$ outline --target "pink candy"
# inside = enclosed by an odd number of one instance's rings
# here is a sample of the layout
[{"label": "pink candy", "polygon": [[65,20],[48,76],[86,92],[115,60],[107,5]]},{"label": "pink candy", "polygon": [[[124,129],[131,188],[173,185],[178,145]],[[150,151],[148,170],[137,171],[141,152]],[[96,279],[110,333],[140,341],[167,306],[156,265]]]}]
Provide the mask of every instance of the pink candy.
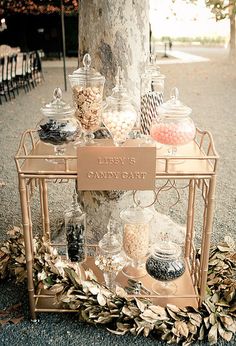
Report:
[{"label": "pink candy", "polygon": [[160,124],[155,124],[151,127],[150,134],[153,139],[158,142],[163,144],[172,145],[183,145],[188,143],[194,139],[195,135],[195,126],[191,123],[163,123],[158,123]]}]

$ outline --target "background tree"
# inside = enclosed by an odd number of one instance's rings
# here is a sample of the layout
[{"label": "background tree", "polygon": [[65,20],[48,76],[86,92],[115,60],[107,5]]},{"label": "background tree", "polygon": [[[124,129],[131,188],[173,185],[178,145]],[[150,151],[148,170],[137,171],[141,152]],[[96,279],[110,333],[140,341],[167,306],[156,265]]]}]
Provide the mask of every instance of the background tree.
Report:
[{"label": "background tree", "polygon": [[[47,14],[56,13],[61,11],[61,1],[59,0],[4,0],[0,0],[0,15],[5,15],[9,13],[13,13],[36,14]],[[78,12],[78,0],[63,0],[64,9],[66,14],[70,14]]]},{"label": "background tree", "polygon": [[211,12],[214,14],[217,21],[222,20],[228,18],[230,21],[230,57],[235,60],[236,58],[236,0],[205,0],[207,7],[211,8]]}]

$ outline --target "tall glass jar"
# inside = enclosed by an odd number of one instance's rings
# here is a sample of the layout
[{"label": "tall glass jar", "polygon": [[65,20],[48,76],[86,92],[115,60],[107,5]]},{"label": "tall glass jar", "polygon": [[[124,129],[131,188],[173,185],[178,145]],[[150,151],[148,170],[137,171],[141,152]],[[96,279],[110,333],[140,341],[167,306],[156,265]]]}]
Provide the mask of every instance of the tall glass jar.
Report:
[{"label": "tall glass jar", "polygon": [[[74,140],[81,135],[81,127],[79,122],[74,115],[75,111],[70,105],[65,103],[62,99],[62,92],[60,88],[56,88],[53,93],[53,100],[40,109],[44,117],[40,121],[37,126],[37,130],[40,140],[47,144],[53,145],[55,153],[55,155],[63,155],[66,148],[66,144]],[[60,160],[56,159],[54,160],[47,160],[53,163],[60,163]]]},{"label": "tall glass jar", "polygon": [[146,275],[146,271],[144,266],[145,262],[149,249],[150,223],[153,216],[153,212],[148,208],[144,208],[135,205],[121,211],[120,216],[123,222],[123,248],[127,257],[129,261],[127,265],[123,269],[123,273],[127,276],[133,278],[138,278],[142,277]]},{"label": "tall glass jar", "polygon": [[160,73],[160,67],[155,64],[151,56],[151,61],[145,67],[145,72],[141,76],[141,94],[140,109],[141,115],[140,119],[141,127],[141,132],[146,135],[150,135],[150,127],[153,119],[157,119],[158,115],[158,106],[163,103],[164,85],[165,75]]},{"label": "tall glass jar", "polygon": [[65,228],[67,244],[67,250],[68,258],[73,262],[84,262],[86,259],[86,214],[83,210],[81,205],[77,202],[77,194],[74,190],[73,197],[73,201],[71,207],[65,211],[64,219],[65,217]]},{"label": "tall glass jar", "polygon": [[103,122],[105,126],[108,130],[114,142],[115,146],[120,146],[125,143],[127,139],[129,134],[132,130],[136,122],[137,118],[137,113],[128,94],[127,90],[123,87],[121,75],[120,68],[118,68],[118,73],[116,79],[116,86],[112,90],[112,95],[106,99],[106,105],[103,112],[102,117]]},{"label": "tall glass jar", "polygon": [[72,73],[72,75],[69,75],[69,79],[72,89],[74,106],[76,110],[75,115],[79,120],[83,130],[86,144],[93,143],[93,139],[94,137],[93,132],[99,128],[101,124],[101,118],[102,106],[103,92],[105,80],[105,77],[98,72],[94,69],[90,67],[91,63],[91,58],[89,54],[85,54],[83,58],[83,66]]}]

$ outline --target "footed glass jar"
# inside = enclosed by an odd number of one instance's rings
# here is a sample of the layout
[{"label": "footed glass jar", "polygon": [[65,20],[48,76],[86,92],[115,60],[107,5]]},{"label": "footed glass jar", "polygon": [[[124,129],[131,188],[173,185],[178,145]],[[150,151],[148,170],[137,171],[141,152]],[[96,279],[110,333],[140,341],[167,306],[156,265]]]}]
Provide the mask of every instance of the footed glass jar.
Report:
[{"label": "footed glass jar", "polygon": [[138,278],[142,277],[146,275],[146,271],[144,266],[149,249],[149,244],[150,222],[153,216],[153,212],[147,208],[143,208],[139,206],[132,206],[128,208],[121,211],[120,216],[123,222],[123,248],[128,259],[129,259],[129,263],[123,268],[123,273],[127,276],[133,278]]},{"label": "footed glass jar", "polygon": [[86,259],[86,247],[85,243],[86,231],[86,214],[83,210],[81,205],[77,202],[77,193],[78,192],[74,191],[73,196],[73,201],[71,207],[65,211],[64,219],[65,217],[65,228],[67,244],[67,250],[68,258],[73,262],[84,262]]},{"label": "footed glass jar", "polygon": [[154,141],[163,144],[167,145],[169,148],[167,152],[170,155],[176,155],[177,147],[183,145],[187,144],[195,138],[196,130],[193,120],[189,116],[192,111],[189,107],[183,104],[179,99],[179,93],[177,88],[173,88],[171,94],[171,99],[165,103],[162,104],[158,109],[160,116],[154,120],[151,126],[150,134]]},{"label": "footed glass jar", "polygon": [[[81,135],[81,129],[79,121],[74,117],[74,109],[69,105],[65,103],[62,99],[62,92],[60,88],[56,88],[53,93],[53,100],[40,109],[44,116],[43,119],[39,122],[37,126],[37,130],[40,140],[46,143],[54,146],[54,150],[56,155],[63,155],[66,148],[66,144],[74,140]],[[56,163],[60,163],[60,160],[50,160],[51,162]]]},{"label": "footed glass jar", "polygon": [[76,109],[75,114],[76,118],[80,121],[84,134],[85,142],[89,144],[89,143],[93,143],[94,133],[101,125],[101,118],[102,106],[103,92],[105,80],[105,77],[98,72],[94,69],[90,67],[91,63],[91,58],[89,54],[85,54],[83,60],[83,65],[84,66],[74,71],[72,75],[69,75],[69,80],[72,88],[74,108]]},{"label": "footed glass jar", "polygon": [[103,122],[105,126],[108,130],[113,140],[115,146],[120,146],[125,143],[127,139],[129,134],[132,130],[136,122],[137,118],[137,113],[128,94],[126,89],[123,86],[121,77],[120,68],[118,68],[118,73],[116,79],[117,84],[112,90],[112,95],[106,99],[106,105],[103,111],[102,118]]},{"label": "footed glass jar", "polygon": [[141,126],[141,132],[146,135],[150,135],[150,127],[154,119],[157,119],[159,114],[158,109],[159,105],[163,103],[164,87],[165,75],[160,73],[160,67],[156,65],[154,61],[152,55],[150,61],[145,67],[145,72],[141,76],[141,97],[140,104],[141,120],[140,118]]},{"label": "footed glass jar", "polygon": [[160,295],[168,295],[176,293],[177,286],[173,283],[168,282],[175,280],[181,276],[182,276],[185,271],[185,263],[181,255],[181,247],[173,242],[167,241],[160,241],[154,247],[154,251],[149,257],[146,262],[146,269],[149,275],[158,281],[153,284],[152,289],[154,292]]},{"label": "footed glass jar", "polygon": [[99,242],[98,247],[98,254],[95,259],[95,263],[97,266],[103,273],[106,285],[110,290],[114,290],[117,284],[115,280],[118,273],[125,265],[126,261],[124,254],[122,251],[122,244],[119,235],[112,225],[110,220],[108,226],[108,231]]}]

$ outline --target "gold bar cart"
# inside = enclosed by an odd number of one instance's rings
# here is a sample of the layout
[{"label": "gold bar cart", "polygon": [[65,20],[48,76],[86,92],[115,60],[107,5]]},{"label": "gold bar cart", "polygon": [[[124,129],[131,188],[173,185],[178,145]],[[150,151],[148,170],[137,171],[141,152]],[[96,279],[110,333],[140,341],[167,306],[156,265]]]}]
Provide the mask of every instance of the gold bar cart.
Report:
[{"label": "gold bar cart", "polygon": [[[171,303],[181,307],[186,306],[198,307],[204,299],[207,279],[209,250],[213,219],[216,178],[216,172],[218,157],[210,132],[198,130],[194,141],[178,149],[178,160],[184,160],[181,165],[172,164],[176,157],[167,157],[162,149],[157,149],[156,164],[156,181],[175,180],[188,180],[188,194],[186,222],[186,232],[184,248],[184,255],[187,269],[182,277],[178,279],[176,295],[172,296],[142,295],[152,300],[155,304],[164,305]],[[68,144],[66,154],[60,157],[61,163],[57,165],[51,163],[50,159],[57,159],[51,147],[38,140],[36,130],[27,130],[22,136],[15,160],[18,173],[23,230],[24,234],[28,284],[29,303],[32,320],[36,320],[36,312],[69,312],[74,311],[65,309],[59,304],[54,304],[53,300],[54,296],[46,290],[36,290],[33,281],[33,228],[31,210],[31,199],[36,187],[39,191],[43,235],[50,241],[50,227],[48,197],[47,185],[49,181],[77,180],[77,154],[72,142]],[[201,199],[203,206],[201,237],[201,255],[197,256],[196,244],[194,243],[195,221],[194,217],[195,211],[195,197],[197,188],[201,193]],[[102,272],[94,265],[94,257],[88,257],[85,266],[91,268],[95,273],[99,281],[103,281]],[[153,279],[147,275],[143,280],[144,287],[151,287]],[[121,285],[126,285],[127,278],[120,272],[117,278]],[[132,140],[132,146],[139,145],[138,140]],[[91,245],[96,250],[97,246]]]}]

